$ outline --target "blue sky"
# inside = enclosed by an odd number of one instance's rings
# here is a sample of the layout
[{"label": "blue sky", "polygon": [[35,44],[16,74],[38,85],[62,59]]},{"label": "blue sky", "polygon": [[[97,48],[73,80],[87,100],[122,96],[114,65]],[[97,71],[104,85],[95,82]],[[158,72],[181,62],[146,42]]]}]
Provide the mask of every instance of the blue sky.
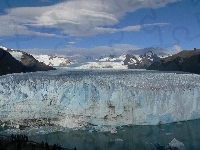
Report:
[{"label": "blue sky", "polygon": [[25,0],[12,1],[8,0],[0,0],[0,45],[16,49],[20,49],[36,51],[43,53],[46,51],[52,51],[52,53],[62,51],[71,51],[75,50],[82,51],[80,50],[87,51],[87,49],[93,50],[106,49],[115,49],[119,48],[123,51],[150,47],[156,47],[175,50],[180,49],[187,49],[200,48],[200,5],[199,1],[191,0],[107,0]]}]

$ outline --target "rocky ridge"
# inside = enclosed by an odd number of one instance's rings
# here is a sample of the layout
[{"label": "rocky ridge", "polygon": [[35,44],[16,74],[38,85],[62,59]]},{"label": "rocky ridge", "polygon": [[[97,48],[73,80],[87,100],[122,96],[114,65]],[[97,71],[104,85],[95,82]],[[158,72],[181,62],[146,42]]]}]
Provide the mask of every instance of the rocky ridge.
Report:
[{"label": "rocky ridge", "polygon": [[155,54],[151,51],[144,53],[144,55],[139,55],[139,56],[131,54],[127,54],[125,59],[124,61],[124,65],[127,65],[128,67],[128,69],[145,69],[151,65],[152,63],[157,61],[160,60],[160,57],[157,56],[157,54]]},{"label": "rocky ridge", "polygon": [[147,70],[151,70],[168,71],[180,71],[194,73],[200,74],[200,49],[196,49],[192,50],[185,50],[178,53],[174,55],[164,58],[163,58],[156,62],[150,65],[147,69]]}]

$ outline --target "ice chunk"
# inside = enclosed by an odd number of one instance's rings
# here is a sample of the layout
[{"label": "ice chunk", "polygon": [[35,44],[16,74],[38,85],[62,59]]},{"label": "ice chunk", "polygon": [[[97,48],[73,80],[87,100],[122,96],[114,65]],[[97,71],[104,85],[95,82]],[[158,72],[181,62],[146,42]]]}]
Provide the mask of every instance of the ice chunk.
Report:
[{"label": "ice chunk", "polygon": [[169,144],[169,146],[173,148],[177,148],[181,150],[186,150],[186,149],[183,143],[179,141],[174,138]]}]

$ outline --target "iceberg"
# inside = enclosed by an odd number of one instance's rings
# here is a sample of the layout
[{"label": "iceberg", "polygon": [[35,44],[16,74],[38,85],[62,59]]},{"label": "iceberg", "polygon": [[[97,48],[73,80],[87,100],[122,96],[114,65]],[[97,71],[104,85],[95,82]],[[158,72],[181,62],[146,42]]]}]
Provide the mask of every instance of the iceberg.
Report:
[{"label": "iceberg", "polygon": [[0,119],[2,124],[5,123],[11,125],[25,125],[29,126],[51,124],[72,128],[83,128],[89,125],[105,126],[138,125],[153,125],[169,123],[196,119],[200,119],[200,76],[195,74],[152,71],[124,70],[63,70],[54,71],[14,74],[6,75],[0,77]]},{"label": "iceberg", "polygon": [[169,144],[169,146],[173,148],[177,148],[181,150],[186,150],[186,149],[183,143],[179,141],[174,138]]}]

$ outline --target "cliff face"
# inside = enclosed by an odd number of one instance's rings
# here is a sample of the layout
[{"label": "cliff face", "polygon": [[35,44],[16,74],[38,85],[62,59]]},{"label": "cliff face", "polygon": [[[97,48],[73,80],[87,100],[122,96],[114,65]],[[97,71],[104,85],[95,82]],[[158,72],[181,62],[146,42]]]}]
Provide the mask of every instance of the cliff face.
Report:
[{"label": "cliff face", "polygon": [[98,125],[109,125],[113,126],[128,125],[153,125],[187,120],[200,118],[200,104],[199,100],[200,90],[200,79],[199,75],[193,74],[185,74],[165,73],[153,71],[134,71],[130,70],[122,71],[66,71],[59,70],[55,71],[40,72],[21,74],[8,75],[0,77],[0,121],[9,123],[13,122],[14,123],[28,126],[36,124],[34,121],[42,119],[47,121],[49,120],[51,124],[55,124],[66,127],[84,127],[89,124]]},{"label": "cliff face", "polygon": [[182,51],[174,55],[170,56],[166,58],[164,58],[159,61],[154,63],[147,68],[147,70],[152,70],[169,71],[182,71],[187,72],[200,74],[200,50],[187,50],[183,51]]}]

